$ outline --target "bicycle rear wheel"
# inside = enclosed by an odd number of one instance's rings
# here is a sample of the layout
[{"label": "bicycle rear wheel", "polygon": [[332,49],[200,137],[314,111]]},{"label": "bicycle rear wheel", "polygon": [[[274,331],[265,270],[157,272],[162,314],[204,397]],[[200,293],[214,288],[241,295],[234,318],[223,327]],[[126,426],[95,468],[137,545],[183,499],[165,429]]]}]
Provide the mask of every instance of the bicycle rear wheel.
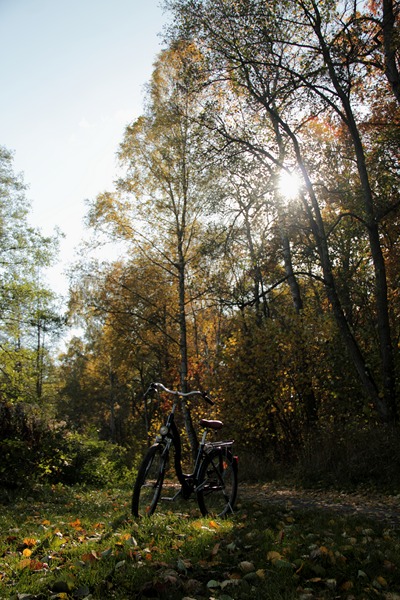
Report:
[{"label": "bicycle rear wheel", "polygon": [[200,468],[199,477],[199,483],[197,487],[197,498],[200,509],[204,517],[208,514],[216,516],[223,517],[233,512],[234,506],[236,500],[238,483],[237,468],[237,459],[234,458],[230,450],[226,448],[216,448],[207,453]]},{"label": "bicycle rear wheel", "polygon": [[132,512],[135,517],[151,516],[155,510],[160,497],[164,479],[167,457],[162,455],[163,447],[158,444],[154,444],[148,451],[143,460],[140,466],[133,490],[132,501]]}]

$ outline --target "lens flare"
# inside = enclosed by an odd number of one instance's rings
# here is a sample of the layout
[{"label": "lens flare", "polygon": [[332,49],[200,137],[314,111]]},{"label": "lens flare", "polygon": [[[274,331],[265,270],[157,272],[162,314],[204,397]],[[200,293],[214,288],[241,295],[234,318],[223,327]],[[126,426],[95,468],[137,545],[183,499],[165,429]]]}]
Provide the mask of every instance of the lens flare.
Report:
[{"label": "lens flare", "polygon": [[286,172],[282,172],[279,178],[279,190],[282,196],[289,200],[295,198],[298,194],[300,190],[302,182],[298,174],[284,171]]}]

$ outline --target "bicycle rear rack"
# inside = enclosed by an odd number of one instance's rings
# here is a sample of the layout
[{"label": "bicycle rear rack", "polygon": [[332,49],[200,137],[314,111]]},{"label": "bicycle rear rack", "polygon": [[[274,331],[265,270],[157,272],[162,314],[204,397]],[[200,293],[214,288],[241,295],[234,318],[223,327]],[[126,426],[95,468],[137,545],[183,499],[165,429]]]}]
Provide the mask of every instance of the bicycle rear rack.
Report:
[{"label": "bicycle rear rack", "polygon": [[212,449],[219,448],[226,448],[230,447],[234,444],[234,440],[228,440],[226,441],[207,442],[205,446],[205,450],[206,452]]}]

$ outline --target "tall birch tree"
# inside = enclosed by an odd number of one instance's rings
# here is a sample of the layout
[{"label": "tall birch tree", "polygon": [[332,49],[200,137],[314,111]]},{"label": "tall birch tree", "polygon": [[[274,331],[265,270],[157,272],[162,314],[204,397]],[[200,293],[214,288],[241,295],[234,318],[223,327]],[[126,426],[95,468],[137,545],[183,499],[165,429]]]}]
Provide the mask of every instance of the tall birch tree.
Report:
[{"label": "tall birch tree", "polygon": [[[129,241],[134,252],[144,256],[163,272],[163,280],[167,278],[175,290],[176,299],[174,308],[180,359],[179,384],[182,391],[187,391],[189,374],[188,335],[188,286],[194,275],[198,261],[197,246],[201,238],[202,218],[206,212],[207,200],[206,192],[210,174],[207,168],[202,138],[202,131],[193,118],[198,107],[196,97],[191,96],[188,84],[191,75],[188,71],[193,63],[191,55],[193,49],[190,45],[182,44],[162,53],[156,63],[148,91],[144,114],[126,128],[124,139],[120,147],[119,157],[125,170],[125,175],[118,180],[118,194],[104,194],[98,197],[90,213],[90,222],[105,225],[118,235]],[[189,409],[183,401],[183,410],[186,429],[192,449],[196,450],[197,440]],[[159,282],[154,281],[155,288]]]}]

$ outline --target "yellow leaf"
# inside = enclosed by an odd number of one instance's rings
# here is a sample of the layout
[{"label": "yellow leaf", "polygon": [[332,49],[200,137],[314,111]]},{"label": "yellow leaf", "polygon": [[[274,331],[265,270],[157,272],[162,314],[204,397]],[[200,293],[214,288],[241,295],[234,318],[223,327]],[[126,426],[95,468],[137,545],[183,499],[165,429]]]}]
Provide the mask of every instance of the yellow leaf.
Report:
[{"label": "yellow leaf", "polygon": [[275,551],[269,551],[267,554],[267,560],[274,562],[282,559],[282,555],[279,552]]},{"label": "yellow leaf", "polygon": [[265,570],[263,569],[258,569],[256,572],[257,577],[261,579],[264,579],[265,577]]},{"label": "yellow leaf", "polygon": [[220,527],[220,526],[216,521],[212,520],[209,522],[209,526],[215,529],[219,529]]},{"label": "yellow leaf", "polygon": [[383,587],[387,587],[388,584],[385,578],[381,576],[378,576],[376,579],[376,580],[379,584],[379,585]]},{"label": "yellow leaf", "polygon": [[30,557],[32,553],[32,552],[29,548],[25,548],[22,553],[24,557]]},{"label": "yellow leaf", "polygon": [[289,516],[286,517],[286,522],[290,523],[294,523],[295,521],[294,517],[289,515]]}]

